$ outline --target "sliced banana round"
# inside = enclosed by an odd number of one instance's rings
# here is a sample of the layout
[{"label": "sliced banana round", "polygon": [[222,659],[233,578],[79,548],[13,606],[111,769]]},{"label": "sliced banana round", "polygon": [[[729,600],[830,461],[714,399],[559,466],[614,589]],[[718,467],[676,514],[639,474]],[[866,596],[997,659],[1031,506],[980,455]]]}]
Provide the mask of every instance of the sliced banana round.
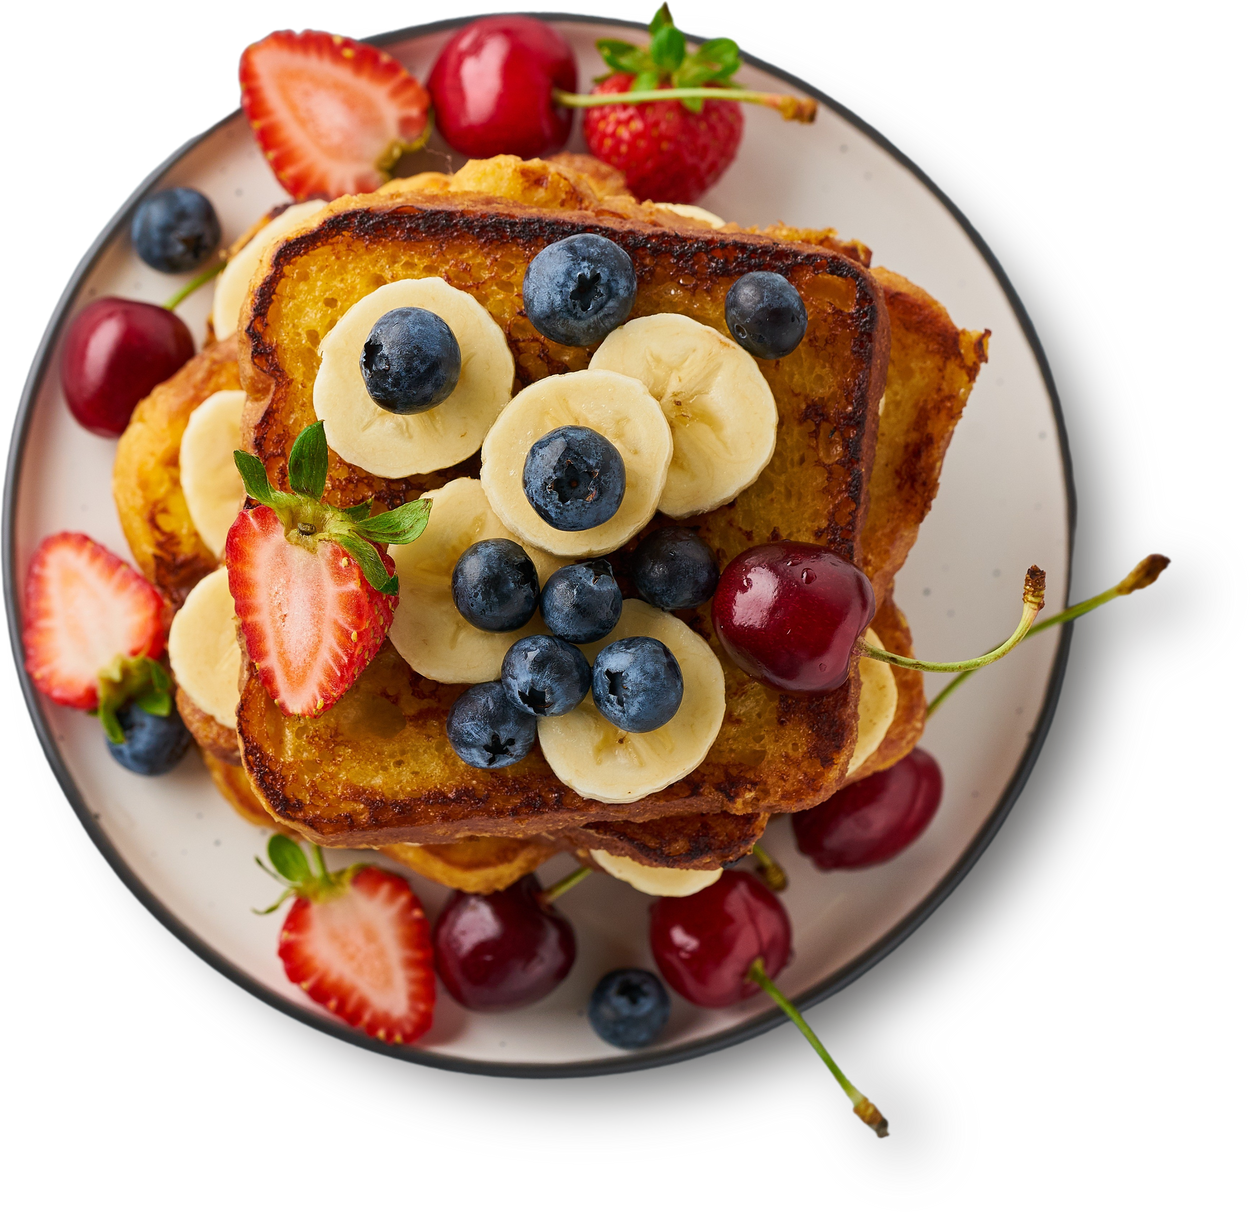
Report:
[{"label": "sliced banana round", "polygon": [[220,340],[237,330],[241,309],[247,296],[251,280],[269,249],[327,206],[321,199],[306,202],[293,204],[267,224],[238,252],[231,258],[217,280],[212,311],[213,334]]},{"label": "sliced banana round", "polygon": [[673,431],[674,456],[658,507],[672,518],[685,518],[726,504],[756,480],[773,455],[778,422],[775,399],[754,358],[723,334],[686,316],[668,313],[636,318],[610,334],[592,357],[590,370],[615,371],[638,379],[659,403]]},{"label": "sliced banana round", "polygon": [[615,855],[602,850],[591,850],[590,854],[597,864],[607,873],[648,895],[672,897],[689,896],[716,882],[722,874],[721,870],[691,870],[648,866],[626,856]]},{"label": "sliced banana round", "polygon": [[[321,362],[312,388],[315,416],[324,422],[327,445],[350,463],[374,475],[395,479],[454,466],[476,452],[511,395],[514,373],[513,358],[502,330],[478,300],[436,277],[402,280],[381,286],[349,308],[320,344]],[[439,315],[451,329],[461,350],[461,373],[455,389],[442,403],[422,413],[402,415],[383,410],[368,394],[360,368],[361,351],[375,323],[387,312],[402,307],[419,307]]]},{"label": "sliced banana round", "polygon": [[650,204],[657,208],[671,212],[683,217],[705,223],[714,229],[726,226],[726,221],[714,213],[696,205],[661,202],[654,202]]},{"label": "sliced banana round", "polygon": [[242,655],[237,641],[234,602],[229,590],[227,568],[221,567],[199,581],[173,619],[168,638],[168,651],[172,672],[178,685],[198,707],[226,728],[235,729]]},{"label": "sliced banana round", "polygon": [[556,776],[583,797],[605,803],[631,803],[663,789],[687,775],[703,761],[719,732],[725,709],[724,674],[715,653],[702,637],[675,617],[637,600],[626,600],[618,626],[602,641],[581,647],[590,663],[605,645],[630,636],[649,636],[666,644],[682,668],[684,695],[677,714],[666,725],[647,733],[627,733],[610,723],[595,707],[589,695],[576,709],[562,716],[538,719],[538,739],[544,755]]},{"label": "sliced banana round", "polygon": [[[861,656],[859,663],[861,685],[858,712],[858,727],[857,740],[848,768],[848,776],[857,770],[878,747],[886,736],[898,706],[898,689],[890,664]],[[876,633],[870,628],[864,632],[864,639],[869,644],[881,648],[881,642]]]},{"label": "sliced banana round", "polygon": [[210,395],[191,413],[180,444],[179,476],[182,489],[193,524],[208,548],[220,559],[228,532],[244,503],[245,490],[234,461],[234,451],[241,449],[241,418],[246,396],[242,390],[224,390]]},{"label": "sliced banana round", "polygon": [[[428,524],[420,537],[411,544],[389,547],[399,581],[399,599],[389,634],[392,643],[412,669],[423,676],[442,683],[477,683],[498,679],[504,655],[517,639],[545,630],[538,612],[521,630],[496,634],[475,628],[456,610],[451,591],[451,575],[460,556],[472,543],[493,538],[515,538],[492,511],[479,481],[463,477],[423,496],[432,502]],[[561,563],[546,552],[527,547],[542,585]]]},{"label": "sliced banana round", "polygon": [[[672,433],[659,406],[640,380],[608,370],[591,370],[545,377],[521,391],[502,412],[482,446],[482,483],[492,507],[506,526],[529,543],[563,557],[584,557],[604,554],[617,549],[640,530],[656,512],[673,453]],[[584,531],[560,531],[544,522],[524,494],[523,472],[526,456],[536,441],[554,429],[568,425],[588,427],[611,441],[620,454],[625,467],[626,490],[619,509],[608,521]]]}]

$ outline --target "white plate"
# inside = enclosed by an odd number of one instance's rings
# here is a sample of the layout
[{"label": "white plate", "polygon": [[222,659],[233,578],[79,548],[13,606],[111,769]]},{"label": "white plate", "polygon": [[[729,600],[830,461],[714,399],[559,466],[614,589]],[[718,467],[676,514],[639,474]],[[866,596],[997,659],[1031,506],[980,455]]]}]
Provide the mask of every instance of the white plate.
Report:
[{"label": "white plate", "polygon": [[[1047,569],[1052,609],[1066,599],[1074,502],[1062,420],[1045,359],[1023,307],[991,253],[952,204],[889,143],[837,104],[782,72],[752,60],[739,77],[747,86],[807,92],[823,103],[817,124],[803,128],[748,105],[740,156],[702,205],[742,224],[834,225],[872,247],[875,262],[900,272],[939,298],[962,327],[993,329],[990,355],[950,448],[937,503],[898,581],[897,598],[910,619],[918,652],[940,658],[982,651],[1000,640],[1017,620],[1021,574],[1033,562]],[[786,1020],[760,997],[724,1011],[704,1011],[678,1000],[660,1045],[625,1055],[600,1042],[584,1020],[584,1004],[598,976],[614,966],[651,966],[645,927],[649,899],[606,876],[594,876],[560,902],[578,932],[579,956],[569,979],[538,1006],[501,1015],[470,1014],[442,995],[431,1031],[416,1048],[390,1048],[351,1030],[313,1004],[285,978],[275,952],[278,920],[250,912],[272,900],[275,886],[254,865],[268,832],[247,825],[220,799],[195,755],[163,779],[133,777],[108,757],[97,720],[43,701],[21,670],[22,685],[49,761],[86,829],[122,879],[160,920],[209,963],[269,1004],[352,1043],[420,1063],[493,1074],[549,1076],[619,1071],[679,1060],[739,1041]],[[1045,635],[974,678],[937,715],[923,742],[942,765],[946,790],[938,816],[920,840],[892,862],[864,871],[821,874],[796,852],[785,820],[772,824],[765,840],[792,877],[784,899],[795,926],[795,957],[778,982],[802,1007],[848,984],[910,934],[956,885],[992,838],[1029,774],[1055,707],[1068,643],[1068,627]],[[88,434],[72,420],[60,395],[55,362],[64,322],[93,296],[116,294],[160,302],[178,283],[145,267],[132,253],[127,233],[135,204],[156,187],[194,185],[214,200],[228,243],[283,196],[237,112],[180,151],[145,181],[88,253],[57,308],[33,367],[17,418],[7,477],[3,539],[5,590],[14,650],[21,671],[19,590],[31,551],[43,536],[62,529],[83,530],[119,553],[127,550],[112,505],[110,481],[114,444]],[[423,80],[455,20],[376,39]],[[563,17],[554,23],[576,48],[583,82],[598,73],[595,38],[623,35],[623,24]],[[205,289],[179,309],[195,333],[203,331],[212,293]],[[436,915],[447,890],[412,877],[428,913]],[[411,167],[447,167],[448,153],[436,139]],[[563,856],[539,872],[546,883],[572,866]]]}]

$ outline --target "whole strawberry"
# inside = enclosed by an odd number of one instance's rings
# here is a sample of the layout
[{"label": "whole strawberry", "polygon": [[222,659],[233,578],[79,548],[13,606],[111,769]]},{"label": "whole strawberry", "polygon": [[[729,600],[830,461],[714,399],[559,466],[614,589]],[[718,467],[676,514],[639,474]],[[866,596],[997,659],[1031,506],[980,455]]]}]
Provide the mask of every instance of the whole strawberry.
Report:
[{"label": "whole strawberry", "polygon": [[322,502],[329,458],[321,421],[303,430],[293,445],[288,466],[289,494],[274,490],[259,459],[238,450],[234,459],[253,504],[240,513],[227,534],[224,557],[244,647],[270,696],[287,715],[318,716],[344,694],[377,653],[389,629],[397,601],[398,583],[393,562],[381,544],[411,542],[423,532],[429,515],[430,501],[411,501],[394,510],[370,517],[370,501],[342,511]]},{"label": "whole strawberry", "polygon": [[[739,102],[710,100],[693,102],[702,107],[695,113],[683,101],[662,101],[604,106],[587,110],[584,120],[584,135],[592,154],[624,173],[631,192],[639,199],[678,203],[694,203],[723,175],[735,158],[742,137],[743,117]],[[596,83],[591,95],[629,92],[636,77],[618,73]]]}]

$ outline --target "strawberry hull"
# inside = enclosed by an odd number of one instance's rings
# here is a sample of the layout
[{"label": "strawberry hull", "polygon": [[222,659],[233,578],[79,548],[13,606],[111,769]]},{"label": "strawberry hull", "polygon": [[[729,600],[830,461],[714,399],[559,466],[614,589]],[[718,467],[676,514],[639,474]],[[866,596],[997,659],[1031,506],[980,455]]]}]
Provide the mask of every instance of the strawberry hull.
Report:
[{"label": "strawberry hull", "polygon": [[[391,625],[397,598],[372,588],[357,562],[339,544],[327,539],[289,539],[279,514],[267,506],[259,505],[241,512],[227,535],[224,557],[246,654],[255,664],[265,688],[286,715],[317,716],[330,707],[352,685],[379,650]],[[389,575],[394,573],[394,563],[381,547],[375,544]]]}]

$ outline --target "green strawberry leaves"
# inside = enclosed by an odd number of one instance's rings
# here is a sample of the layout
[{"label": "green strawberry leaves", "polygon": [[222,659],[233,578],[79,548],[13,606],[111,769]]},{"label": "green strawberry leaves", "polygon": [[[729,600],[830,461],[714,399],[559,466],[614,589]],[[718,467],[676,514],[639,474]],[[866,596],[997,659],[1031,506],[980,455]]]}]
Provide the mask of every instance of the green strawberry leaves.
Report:
[{"label": "green strawberry leaves", "polygon": [[410,501],[390,511],[371,516],[373,502],[369,501],[341,509],[322,502],[329,470],[328,451],[323,424],[320,420],[301,431],[292,446],[288,462],[288,479],[292,492],[279,492],[270,483],[263,462],[252,454],[236,450],[234,460],[249,497],[273,509],[282,518],[290,540],[307,546],[320,541],[333,541],[342,547],[361,569],[371,587],[387,595],[398,593],[398,578],[389,573],[374,543],[403,545],[414,541],[425,529],[430,513],[429,500]]},{"label": "green strawberry leaves", "polygon": [[98,684],[98,705],[92,713],[98,715],[108,740],[116,744],[124,743],[125,735],[117,714],[126,704],[131,703],[151,715],[167,717],[173,708],[173,685],[169,674],[161,664],[152,658],[144,656],[126,658],[119,656],[100,673]]},{"label": "green strawberry leaves", "polygon": [[[676,88],[692,88],[713,85],[731,85],[742,63],[737,44],[729,38],[712,39],[688,53],[685,35],[675,27],[667,3],[656,12],[649,26],[650,46],[642,47],[614,39],[600,39],[596,45],[610,71],[634,76],[631,91],[650,91],[667,82]],[[704,98],[683,98],[681,103],[694,113],[702,112]]]},{"label": "green strawberry leaves", "polygon": [[343,891],[364,864],[356,864],[332,873],[327,869],[321,849],[315,845],[311,847],[316,868],[315,872],[311,867],[301,845],[282,834],[273,834],[267,846],[267,853],[272,867],[267,867],[258,855],[254,861],[269,876],[285,886],[283,893],[274,903],[262,910],[252,910],[259,915],[266,915],[274,912],[291,897],[301,897],[314,901],[329,900]]}]

